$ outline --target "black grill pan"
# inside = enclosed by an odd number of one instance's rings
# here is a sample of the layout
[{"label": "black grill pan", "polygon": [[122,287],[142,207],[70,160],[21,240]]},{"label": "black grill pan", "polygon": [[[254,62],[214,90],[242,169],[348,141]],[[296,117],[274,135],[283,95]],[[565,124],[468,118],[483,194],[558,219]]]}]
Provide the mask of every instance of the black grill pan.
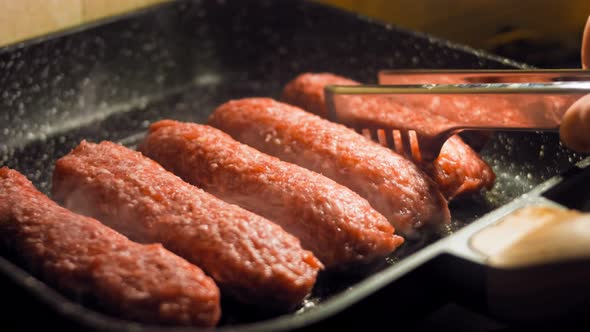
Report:
[{"label": "black grill pan", "polygon": [[[421,68],[488,69],[524,67],[517,63],[433,38],[375,22],[311,2],[257,0],[195,1],[174,2],[38,40],[10,46],[0,50],[0,164],[20,170],[47,194],[54,162],[84,139],[95,141],[112,140],[133,146],[150,122],[164,118],[203,122],[216,106],[230,99],[252,96],[278,97],[283,85],[299,73],[329,71],[368,83],[375,82],[378,69]],[[584,169],[573,166],[582,158],[561,147],[556,136],[535,134],[497,133],[481,153],[498,175],[497,185],[490,192],[451,203],[453,221],[444,234],[408,243],[386,260],[356,273],[322,275],[312,297],[298,311],[276,316],[264,316],[228,302],[223,304],[224,312],[219,331],[267,331],[326,328],[345,323],[352,328],[384,323],[398,327],[427,312],[443,300],[465,297],[470,305],[485,311],[487,297],[482,282],[486,277],[485,264],[448,250],[449,246],[517,207],[530,203],[556,204],[541,195]],[[77,303],[65,298],[15,265],[7,253],[0,256],[0,286],[4,295],[1,306],[6,319],[26,327],[40,323],[62,329],[176,331],[185,329],[148,326],[120,320],[94,311],[91,303]],[[514,200],[525,193],[526,199]]]}]

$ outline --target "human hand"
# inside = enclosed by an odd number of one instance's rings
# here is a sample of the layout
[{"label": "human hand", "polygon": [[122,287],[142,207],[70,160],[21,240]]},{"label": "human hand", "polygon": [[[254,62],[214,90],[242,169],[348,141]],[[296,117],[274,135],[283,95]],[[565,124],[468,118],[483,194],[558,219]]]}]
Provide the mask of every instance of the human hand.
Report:
[{"label": "human hand", "polygon": [[[563,118],[560,127],[560,138],[565,145],[575,151],[586,153],[590,153],[590,95],[587,95],[577,101],[568,109]],[[590,68],[590,16],[589,16],[584,32],[581,49],[581,55],[582,67],[586,69]]]}]

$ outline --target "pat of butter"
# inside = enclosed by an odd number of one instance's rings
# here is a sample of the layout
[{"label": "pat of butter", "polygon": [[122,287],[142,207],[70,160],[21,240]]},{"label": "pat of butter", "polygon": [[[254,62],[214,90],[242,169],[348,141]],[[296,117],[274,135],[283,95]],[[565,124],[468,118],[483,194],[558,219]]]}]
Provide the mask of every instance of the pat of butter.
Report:
[{"label": "pat of butter", "polygon": [[471,239],[470,244],[474,249],[487,256],[489,265],[500,267],[517,267],[568,260],[578,258],[590,258],[590,214],[583,214],[575,211],[552,207],[533,206],[520,209],[505,217],[499,222],[475,234]]}]

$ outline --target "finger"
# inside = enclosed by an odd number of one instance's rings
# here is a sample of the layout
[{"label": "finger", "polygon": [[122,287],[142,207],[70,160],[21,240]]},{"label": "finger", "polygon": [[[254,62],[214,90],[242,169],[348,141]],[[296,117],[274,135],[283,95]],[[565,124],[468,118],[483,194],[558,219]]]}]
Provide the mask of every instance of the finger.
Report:
[{"label": "finger", "polygon": [[587,20],[583,36],[582,42],[581,53],[582,66],[585,70],[586,69],[590,68],[590,15]]},{"label": "finger", "polygon": [[586,153],[590,153],[590,95],[586,95],[574,103],[565,114],[560,125],[560,138],[565,145],[575,151]]}]

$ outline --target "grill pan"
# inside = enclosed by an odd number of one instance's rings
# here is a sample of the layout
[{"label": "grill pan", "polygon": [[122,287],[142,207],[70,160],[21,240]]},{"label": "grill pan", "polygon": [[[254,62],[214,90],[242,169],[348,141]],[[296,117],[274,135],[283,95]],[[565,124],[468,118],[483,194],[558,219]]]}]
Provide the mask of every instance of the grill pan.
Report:
[{"label": "grill pan", "polygon": [[[375,83],[378,69],[443,69],[496,69],[520,67],[524,65],[430,37],[374,22],[336,9],[305,1],[229,0],[225,1],[182,1],[170,3],[45,38],[0,49],[0,166],[8,166],[22,172],[47,194],[54,162],[84,139],[93,141],[112,140],[133,146],[151,121],[166,118],[202,123],[216,106],[230,99],[254,96],[278,97],[284,84],[300,73],[329,71],[368,83]],[[297,311],[277,316],[265,316],[224,300],[220,331],[293,330],[304,328],[327,328],[344,323],[351,327],[383,326],[402,326],[449,299],[457,300],[505,319],[518,321],[518,312],[512,316],[493,310],[485,285],[490,269],[464,245],[470,235],[518,207],[529,204],[563,205],[583,209],[587,201],[572,193],[590,181],[582,157],[561,147],[557,136],[548,134],[496,133],[481,152],[498,176],[494,190],[451,203],[452,222],[441,234],[407,243],[384,261],[347,274],[322,274],[311,298]],[[1,306],[6,318],[25,327],[41,323],[66,329],[172,331],[186,331],[182,328],[149,326],[123,321],[92,310],[92,303],[78,303],[62,296],[14,264],[5,252],[0,258],[0,287],[4,296]]]}]

